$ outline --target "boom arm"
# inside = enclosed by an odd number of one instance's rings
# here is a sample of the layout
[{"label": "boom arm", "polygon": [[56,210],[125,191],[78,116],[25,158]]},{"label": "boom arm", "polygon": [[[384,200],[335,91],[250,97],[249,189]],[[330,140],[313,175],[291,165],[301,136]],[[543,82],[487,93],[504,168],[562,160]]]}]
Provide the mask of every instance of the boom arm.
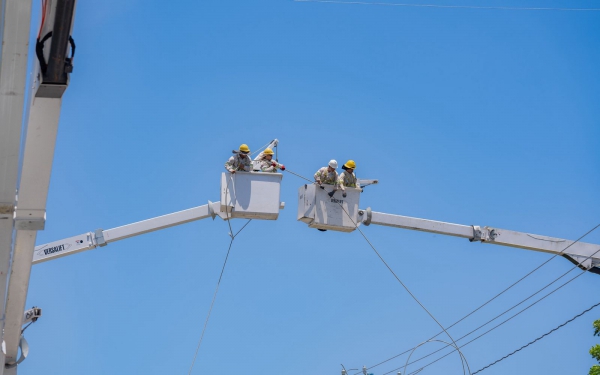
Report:
[{"label": "boom arm", "polygon": [[220,202],[213,203],[209,201],[209,204],[157,217],[126,225],[106,230],[98,229],[96,231],[84,233],[80,235],[57,241],[35,247],[34,251],[32,264],[40,263],[80,252],[105,246],[109,243],[146,233],[155,231],[178,225],[211,217],[213,218],[217,215],[222,216],[220,210]]},{"label": "boom arm", "polygon": [[362,224],[367,225],[373,224],[440,234],[466,238],[472,242],[477,241],[489,244],[494,244],[550,253],[560,255],[571,261],[581,269],[600,274],[600,245],[578,242],[562,239],[490,227],[470,226],[397,215],[375,212],[369,208],[366,210],[362,210],[364,219]]}]

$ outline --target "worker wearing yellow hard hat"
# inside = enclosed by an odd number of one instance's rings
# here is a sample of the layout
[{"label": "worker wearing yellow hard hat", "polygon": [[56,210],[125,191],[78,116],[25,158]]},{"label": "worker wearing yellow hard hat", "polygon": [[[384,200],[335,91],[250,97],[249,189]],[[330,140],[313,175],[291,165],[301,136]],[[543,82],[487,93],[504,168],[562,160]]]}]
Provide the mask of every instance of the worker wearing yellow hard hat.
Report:
[{"label": "worker wearing yellow hard hat", "polygon": [[249,154],[250,154],[250,150],[247,144],[241,144],[238,150],[233,150],[234,155],[230,157],[228,161],[225,163],[225,167],[229,172],[233,174],[237,171],[241,171],[250,172],[252,169],[252,165]]},{"label": "worker wearing yellow hard hat", "polygon": [[[277,169],[286,170],[284,165],[272,160],[274,153],[271,148],[266,148],[259,156],[258,165],[258,169],[263,172],[277,173]],[[257,169],[255,166],[255,170]]]},{"label": "worker wearing yellow hard hat", "polygon": [[346,187],[360,188],[360,184],[353,171],[356,169],[356,164],[353,160],[349,160],[341,167],[344,171],[339,175],[338,179],[338,183],[343,193],[343,197],[346,197]]}]

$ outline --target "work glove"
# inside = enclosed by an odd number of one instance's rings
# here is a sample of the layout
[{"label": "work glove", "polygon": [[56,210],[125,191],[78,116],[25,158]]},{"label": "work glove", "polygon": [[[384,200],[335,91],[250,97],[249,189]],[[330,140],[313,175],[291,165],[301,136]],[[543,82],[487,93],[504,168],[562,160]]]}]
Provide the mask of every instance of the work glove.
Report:
[{"label": "work glove", "polygon": [[285,166],[284,165],[280,165],[280,169],[283,171],[285,171]]},{"label": "work glove", "polygon": [[347,195],[345,191],[342,195],[344,198],[348,196]]},{"label": "work glove", "polygon": [[275,167],[277,167],[277,163],[273,162],[272,161],[272,166]]},{"label": "work glove", "polygon": [[324,190],[324,186],[320,185],[319,187]]},{"label": "work glove", "polygon": [[336,191],[330,191],[332,192],[328,193],[328,196],[332,198],[335,192]]}]

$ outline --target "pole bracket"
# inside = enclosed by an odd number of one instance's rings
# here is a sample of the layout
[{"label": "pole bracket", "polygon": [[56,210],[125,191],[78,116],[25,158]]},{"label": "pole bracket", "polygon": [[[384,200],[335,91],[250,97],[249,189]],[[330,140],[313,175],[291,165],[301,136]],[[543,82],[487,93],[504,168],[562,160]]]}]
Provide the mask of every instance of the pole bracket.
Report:
[{"label": "pole bracket", "polygon": [[16,362],[12,363],[6,363],[5,366],[6,369],[10,369],[16,367],[25,360],[28,355],[29,351],[29,347],[27,341],[23,335],[21,335],[19,346],[21,354],[19,359]]}]

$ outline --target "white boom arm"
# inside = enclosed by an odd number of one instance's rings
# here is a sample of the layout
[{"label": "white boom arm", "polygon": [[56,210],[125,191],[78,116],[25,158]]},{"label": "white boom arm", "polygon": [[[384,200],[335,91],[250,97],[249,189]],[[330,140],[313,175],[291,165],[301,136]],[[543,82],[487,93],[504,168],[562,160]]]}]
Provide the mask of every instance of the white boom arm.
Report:
[{"label": "white boom arm", "polygon": [[483,243],[507,246],[562,255],[582,269],[595,273],[600,274],[600,245],[578,242],[562,239],[490,227],[469,226],[398,215],[374,212],[369,208],[363,211],[363,225],[373,224],[434,233],[465,238],[471,241],[479,241]]},{"label": "white boom arm", "polygon": [[220,202],[213,203],[209,201],[209,204],[173,213],[126,225],[107,230],[97,229],[96,231],[84,233],[80,235],[38,246],[34,249],[32,264],[35,264],[55,259],[80,252],[105,246],[109,243],[150,232],[211,217],[214,219],[215,215],[223,215],[219,212],[220,206]]}]

